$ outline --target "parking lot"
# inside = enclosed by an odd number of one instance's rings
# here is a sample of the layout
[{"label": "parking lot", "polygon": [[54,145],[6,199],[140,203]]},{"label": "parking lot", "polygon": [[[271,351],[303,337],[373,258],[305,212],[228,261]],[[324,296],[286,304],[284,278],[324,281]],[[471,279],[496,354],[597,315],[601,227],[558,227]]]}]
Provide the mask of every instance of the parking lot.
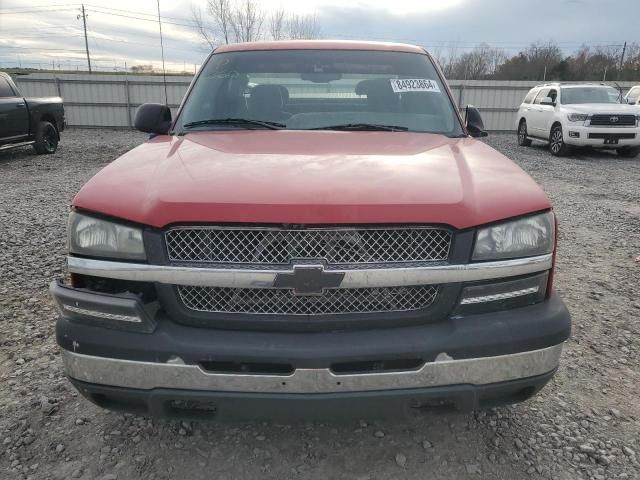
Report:
[{"label": "parking lot", "polygon": [[199,424],[161,421],[103,411],[81,398],[65,379],[54,335],[55,309],[47,291],[48,283],[63,273],[67,207],[75,192],[101,167],[145,139],[143,134],[123,130],[73,129],[65,132],[57,154],[37,157],[30,148],[0,153],[0,381],[0,477],[41,479],[236,478],[390,479],[395,478],[436,479],[484,478],[489,479],[550,478],[562,480],[640,478],[640,212],[640,159],[623,159],[607,152],[579,151],[566,158],[553,158],[541,143],[525,149],[515,144],[515,134],[495,134],[486,141],[513,159],[542,185],[554,204],[561,227],[555,285],[573,314],[574,331],[566,347],[558,374],[539,396],[524,404],[466,415],[423,415],[408,421],[366,421],[358,419],[345,423],[281,424],[208,422]]}]

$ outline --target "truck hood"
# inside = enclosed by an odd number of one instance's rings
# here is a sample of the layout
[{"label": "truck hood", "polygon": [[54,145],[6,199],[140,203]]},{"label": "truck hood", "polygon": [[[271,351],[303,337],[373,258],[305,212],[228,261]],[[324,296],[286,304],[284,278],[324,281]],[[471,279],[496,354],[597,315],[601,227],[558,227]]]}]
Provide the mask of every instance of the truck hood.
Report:
[{"label": "truck hood", "polygon": [[550,208],[549,200],[533,180],[510,160],[487,145],[472,138],[450,138],[434,134],[402,132],[371,132],[235,130],[190,133],[184,136],[159,136],[133,149],[103,169],[82,188],[73,201],[74,207],[158,228],[177,223],[211,222],[297,224],[376,224],[415,223],[446,224],[461,229]]},{"label": "truck hood", "polygon": [[591,104],[575,104],[563,105],[563,109],[569,112],[590,114],[589,113],[601,114],[603,113],[610,114],[631,114],[636,115],[640,114],[640,108],[637,106],[625,104],[613,104],[593,103]]}]

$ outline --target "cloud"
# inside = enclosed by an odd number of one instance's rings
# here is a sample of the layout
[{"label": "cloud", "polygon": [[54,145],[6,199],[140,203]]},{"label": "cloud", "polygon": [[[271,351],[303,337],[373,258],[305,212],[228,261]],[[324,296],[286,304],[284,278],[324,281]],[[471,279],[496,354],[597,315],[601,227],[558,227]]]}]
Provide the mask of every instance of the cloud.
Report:
[{"label": "cloud", "polygon": [[405,0],[401,1],[377,0],[352,0],[348,3],[343,0],[306,0],[302,2],[298,0],[262,0],[260,3],[267,9],[284,8],[288,11],[292,11],[298,13],[317,13],[321,12],[325,9],[344,8],[354,9],[362,12],[366,12],[370,10],[378,10],[386,12],[387,15],[398,16],[423,12],[434,12],[452,9],[466,2],[475,1],[473,0]]},{"label": "cloud", "polygon": [[450,47],[466,49],[483,42],[515,52],[536,41],[556,41],[568,53],[584,42],[593,44],[604,43],[620,43],[626,39],[632,40],[637,37],[637,28],[632,18],[637,18],[640,13],[640,3],[636,0],[619,0],[614,8],[604,8],[600,0],[583,0],[579,7],[572,1],[538,0],[534,10],[522,8],[525,2],[510,0],[483,0],[463,3],[451,9],[431,12],[419,12],[399,18],[389,16],[384,8],[370,8],[364,11],[358,8],[346,7],[326,7],[319,13],[323,31],[331,36],[343,38],[358,38],[415,43],[431,48],[443,48]]},{"label": "cloud", "polygon": [[[567,55],[584,43],[592,45],[610,45],[634,40],[637,34],[636,19],[640,17],[640,0],[618,0],[614,8],[598,0],[538,0],[533,9],[529,2],[514,0],[407,0],[403,1],[375,0],[263,0],[259,3],[266,11],[281,7],[300,13],[315,13],[325,38],[384,40],[418,44],[436,52],[465,50],[483,42],[515,53],[535,41],[555,41]],[[0,9],[0,67],[30,62],[50,63],[52,58],[67,64],[82,67],[84,60],[84,40],[78,8],[69,4],[42,8],[42,0],[4,0]],[[102,6],[95,0],[87,4],[90,53],[99,67],[111,68],[142,63],[159,65],[160,53],[155,2],[131,2],[127,0],[112,0]],[[190,0],[161,0],[165,57],[170,68],[180,69],[186,64],[191,69],[205,58],[208,50],[190,25]],[[206,0],[194,0],[201,7]]]}]

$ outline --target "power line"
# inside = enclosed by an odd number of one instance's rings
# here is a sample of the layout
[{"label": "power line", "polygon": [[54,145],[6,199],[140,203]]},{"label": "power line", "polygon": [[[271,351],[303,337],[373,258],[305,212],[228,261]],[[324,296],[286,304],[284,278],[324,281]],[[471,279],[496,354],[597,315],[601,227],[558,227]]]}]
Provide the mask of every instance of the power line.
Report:
[{"label": "power line", "polygon": [[[129,14],[140,15],[152,17],[153,22],[157,21],[155,17],[156,17],[156,13],[148,13],[139,11],[119,9],[111,7],[99,6],[101,5],[86,4],[88,7],[97,8],[104,10],[117,12],[121,12]],[[169,19],[181,21],[192,22],[192,19],[187,18],[183,17],[175,17],[164,15],[161,17],[164,19]],[[167,23],[166,21],[163,23]]]},{"label": "power line", "polygon": [[[18,40],[41,39],[60,37],[83,37],[82,33],[78,32],[71,32],[67,33],[47,33],[39,35],[26,35],[24,36],[20,35],[18,36],[12,35],[11,38],[12,41]],[[0,47],[2,46],[0,43]]]},{"label": "power line", "polygon": [[8,12],[0,11],[0,15],[16,15],[34,13],[56,12],[61,11],[65,11],[74,10],[75,7],[64,8],[54,7],[50,8],[43,8],[30,10],[14,11]]},{"label": "power line", "polygon": [[33,50],[40,51],[52,51],[75,52],[80,52],[84,53],[84,50],[79,49],[57,48],[30,47],[14,46],[15,45],[8,46],[4,45],[0,45],[0,48],[15,49]]},{"label": "power line", "polygon": [[[606,40],[576,41],[555,41],[547,42],[502,40],[498,41],[476,40],[467,40],[463,42],[446,40],[422,39],[400,37],[385,35],[372,35],[368,38],[377,39],[382,41],[405,42],[431,48],[462,49],[472,49],[480,45],[485,44],[491,47],[499,45],[503,48],[511,49],[524,48],[536,43],[540,43],[545,44],[550,43],[555,45],[564,50],[574,49],[574,47],[568,46],[563,47],[559,45],[573,45],[578,48],[583,45],[595,48],[600,47],[622,47],[623,41]],[[326,38],[361,39],[362,35],[341,34],[341,33],[330,32],[323,35]]]},{"label": "power line", "polygon": [[7,11],[16,10],[31,9],[46,8],[53,7],[57,8],[63,6],[78,6],[81,4],[76,3],[54,4],[48,3],[50,4],[34,5],[27,7],[5,7],[0,9],[0,13]]},{"label": "power line", "polygon": [[[36,38],[71,37],[80,38],[84,38],[83,33],[76,33],[72,34],[44,35],[36,36],[16,37],[12,37],[12,40],[18,40]],[[127,40],[123,40],[111,38],[103,38],[110,43],[114,42],[119,43],[132,45],[147,46],[148,48],[149,43],[136,42]],[[104,50],[104,48],[98,46],[96,42],[96,35],[105,35],[92,29],[87,32],[92,34],[91,35],[90,41],[94,42],[93,49],[98,50]],[[164,46],[164,49],[188,52],[194,52],[194,48],[187,48]],[[27,48],[31,48],[35,50],[39,50],[39,47],[35,46],[33,47],[24,47]],[[149,36],[147,37],[157,38],[157,36]],[[0,44],[0,49],[4,47],[4,45]]]},{"label": "power line", "polygon": [[[135,45],[145,46],[149,47],[147,43],[136,42],[125,40],[120,40],[109,38],[106,39],[109,43],[113,42],[126,44]],[[191,48],[169,47],[165,46],[164,49],[171,50],[184,51],[193,52],[195,49]],[[95,35],[93,35],[91,39],[95,41]],[[105,50],[103,49],[96,46],[99,50]],[[92,34],[96,32],[92,30]],[[82,36],[81,34],[77,36]]]},{"label": "power line", "polygon": [[[104,11],[96,9],[96,7],[92,7],[93,11],[101,14],[114,16],[132,19],[156,23],[158,21],[153,19],[137,17],[132,15],[128,15]],[[185,24],[173,22],[163,21],[164,24],[180,26],[185,27],[192,28],[195,26],[192,24]]]},{"label": "power line", "polygon": [[[55,34],[64,35],[70,33],[81,33],[81,29],[73,29],[76,27],[66,26],[61,28],[59,27],[44,27],[46,28],[30,27],[28,29],[29,34],[33,33],[35,37],[40,34]],[[22,28],[18,29],[3,29],[2,32],[7,34],[11,34],[11,39],[17,38],[13,33],[17,33],[21,34],[25,33],[26,28]],[[20,35],[21,37],[24,35]]]}]

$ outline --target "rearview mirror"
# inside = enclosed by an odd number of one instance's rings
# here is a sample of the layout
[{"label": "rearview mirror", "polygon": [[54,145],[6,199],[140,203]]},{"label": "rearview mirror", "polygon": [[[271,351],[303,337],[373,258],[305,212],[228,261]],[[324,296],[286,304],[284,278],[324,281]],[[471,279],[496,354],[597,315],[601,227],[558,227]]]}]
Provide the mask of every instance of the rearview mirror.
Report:
[{"label": "rearview mirror", "polygon": [[473,137],[485,137],[489,135],[484,128],[484,124],[479,111],[477,108],[471,105],[467,105],[465,112],[465,121],[467,130],[469,134]]},{"label": "rearview mirror", "polygon": [[540,103],[542,105],[550,106],[554,106],[556,105],[555,101],[553,101],[551,97],[544,97]]},{"label": "rearview mirror", "polygon": [[329,73],[316,72],[312,73],[301,73],[301,79],[305,81],[309,81],[315,83],[328,83],[332,81],[336,81],[342,79],[342,73]]},{"label": "rearview mirror", "polygon": [[154,103],[144,103],[138,108],[135,115],[134,125],[136,129],[143,132],[161,135],[166,135],[168,132],[171,125],[172,118],[170,109],[165,105]]}]

